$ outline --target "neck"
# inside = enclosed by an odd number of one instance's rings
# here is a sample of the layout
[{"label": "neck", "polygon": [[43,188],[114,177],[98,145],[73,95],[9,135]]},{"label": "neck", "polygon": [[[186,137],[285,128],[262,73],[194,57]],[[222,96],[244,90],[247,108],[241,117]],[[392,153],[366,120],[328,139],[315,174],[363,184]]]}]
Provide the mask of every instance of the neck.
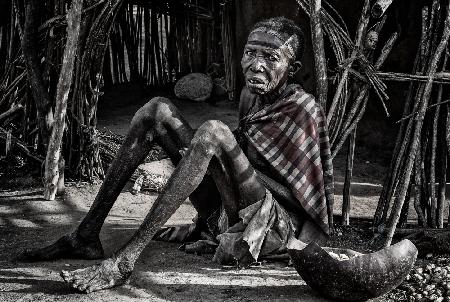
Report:
[{"label": "neck", "polygon": [[263,105],[269,105],[273,103],[278,100],[280,96],[286,88],[287,86],[287,82],[286,82],[278,88],[266,94],[260,96],[260,99]]}]

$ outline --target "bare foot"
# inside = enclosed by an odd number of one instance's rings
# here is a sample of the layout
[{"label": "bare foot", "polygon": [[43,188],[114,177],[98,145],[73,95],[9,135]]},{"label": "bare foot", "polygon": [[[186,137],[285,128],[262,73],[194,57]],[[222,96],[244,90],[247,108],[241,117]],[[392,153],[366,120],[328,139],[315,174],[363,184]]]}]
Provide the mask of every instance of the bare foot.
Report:
[{"label": "bare foot", "polygon": [[64,258],[81,259],[99,259],[104,257],[103,249],[99,239],[93,240],[92,241],[81,238],[75,232],[64,236],[51,245],[41,248],[33,250],[28,250],[21,253],[16,260],[29,262],[38,261],[46,261]]},{"label": "bare foot", "polygon": [[69,272],[62,270],[61,275],[65,282],[69,284],[74,288],[82,292],[89,293],[122,285],[128,281],[133,269],[133,265],[119,258],[110,258],[103,261],[99,265],[95,265],[90,267]]}]

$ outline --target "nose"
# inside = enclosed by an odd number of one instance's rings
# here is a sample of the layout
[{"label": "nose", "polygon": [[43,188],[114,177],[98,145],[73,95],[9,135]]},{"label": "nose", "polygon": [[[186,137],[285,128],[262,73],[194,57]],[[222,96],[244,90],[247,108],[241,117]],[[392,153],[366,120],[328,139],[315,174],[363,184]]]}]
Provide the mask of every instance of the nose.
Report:
[{"label": "nose", "polygon": [[256,56],[253,61],[250,67],[251,71],[256,72],[262,72],[264,71],[263,67],[264,65],[260,57],[258,56]]}]

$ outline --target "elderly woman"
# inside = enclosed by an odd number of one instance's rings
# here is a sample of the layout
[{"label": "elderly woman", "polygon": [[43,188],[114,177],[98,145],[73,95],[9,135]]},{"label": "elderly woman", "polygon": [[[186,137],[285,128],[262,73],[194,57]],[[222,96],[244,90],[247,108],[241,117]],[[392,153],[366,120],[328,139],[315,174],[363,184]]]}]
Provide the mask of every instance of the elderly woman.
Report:
[{"label": "elderly woman", "polygon": [[168,99],[154,98],[136,112],[125,141],[112,164],[91,209],[76,230],[48,247],[24,253],[23,257],[30,260],[47,260],[64,257],[95,259],[104,257],[99,233],[105,219],[122,189],[132,174],[148,153],[153,140],[159,143],[177,165],[164,190],[158,197],[139,229],[127,243],[109,258],[94,266],[70,272],[62,271],[63,279],[82,292],[96,291],[124,284],[128,279],[141,252],[159,229],[188,197],[219,243],[213,260],[223,263],[232,260],[244,267],[263,256],[286,252],[286,245],[291,238],[298,238],[303,242],[325,238],[331,226],[332,206],[332,168],[324,115],[318,103],[298,85],[288,84],[288,79],[298,71],[304,47],[303,33],[292,21],[284,18],[272,18],[256,24],[248,37],[241,62],[246,86],[241,93],[239,109],[240,124],[236,135],[221,121],[207,121],[195,132]]}]

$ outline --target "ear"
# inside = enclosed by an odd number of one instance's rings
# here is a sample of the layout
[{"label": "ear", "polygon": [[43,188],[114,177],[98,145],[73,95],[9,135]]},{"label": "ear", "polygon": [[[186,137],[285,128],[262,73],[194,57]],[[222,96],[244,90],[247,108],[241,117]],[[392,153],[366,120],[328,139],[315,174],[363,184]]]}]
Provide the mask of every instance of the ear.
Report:
[{"label": "ear", "polygon": [[292,63],[291,64],[289,68],[290,69],[289,72],[289,76],[292,77],[301,69],[302,65],[300,61],[295,61]]}]

